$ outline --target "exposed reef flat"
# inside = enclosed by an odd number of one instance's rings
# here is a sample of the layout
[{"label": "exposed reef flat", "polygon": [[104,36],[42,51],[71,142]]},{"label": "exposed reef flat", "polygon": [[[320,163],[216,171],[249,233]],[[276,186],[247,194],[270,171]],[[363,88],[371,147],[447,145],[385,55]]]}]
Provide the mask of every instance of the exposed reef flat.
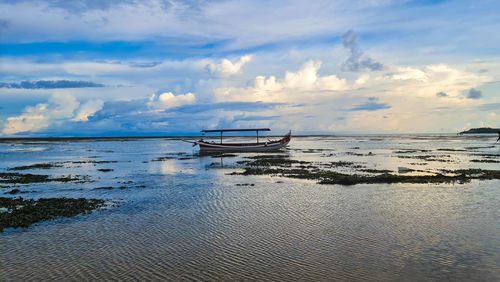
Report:
[{"label": "exposed reef flat", "polygon": [[[435,184],[446,183],[464,183],[469,182],[474,179],[481,180],[485,180],[500,179],[500,170],[466,169],[451,170],[443,169],[438,172],[427,175],[409,175],[393,174],[388,170],[361,169],[360,172],[367,172],[373,175],[357,174],[350,174],[329,170],[320,169],[318,165],[308,162],[292,160],[280,155],[271,156],[270,155],[253,157],[254,161],[241,161],[237,163],[244,165],[244,171],[232,173],[243,175],[272,175],[293,178],[315,180],[320,184],[331,184],[348,185],[378,183],[392,184],[393,183],[431,183]],[[345,162],[341,165],[356,168],[361,168],[349,162]],[[308,164],[308,166],[292,166],[292,164]]]}]

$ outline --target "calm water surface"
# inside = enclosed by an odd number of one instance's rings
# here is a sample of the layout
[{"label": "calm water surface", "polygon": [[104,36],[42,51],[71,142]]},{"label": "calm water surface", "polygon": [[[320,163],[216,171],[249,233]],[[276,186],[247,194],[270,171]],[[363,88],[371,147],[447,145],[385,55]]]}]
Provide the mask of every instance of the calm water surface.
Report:
[{"label": "calm water surface", "polygon": [[[25,229],[8,229],[0,235],[0,280],[98,280],[300,280],[309,281],[332,280],[444,280],[500,281],[500,180],[474,181],[464,184],[369,184],[349,186],[317,184],[313,181],[266,176],[228,175],[235,171],[241,171],[236,162],[254,154],[239,154],[235,157],[198,156],[190,144],[170,139],[145,139],[141,140],[50,142],[0,142],[0,172],[16,166],[59,161],[63,166],[49,169],[34,169],[20,172],[55,175],[86,175],[89,181],[82,183],[61,183],[53,182],[0,188],[0,194],[15,187],[26,193],[20,195],[25,198],[64,197],[100,198],[120,202],[119,206],[75,217],[44,222]],[[294,159],[324,164],[335,161],[349,161],[369,169],[386,169],[397,173],[400,166],[416,169],[415,174],[429,174],[442,169],[480,168],[500,170],[499,162],[476,162],[480,160],[500,161],[500,146],[492,146],[496,138],[492,136],[414,135],[360,136],[302,137],[292,139],[289,150],[280,153]],[[351,166],[334,168],[345,173],[367,173]],[[94,163],[87,160],[116,162]],[[97,169],[113,169],[108,173]],[[94,189],[108,186],[115,189]]]}]

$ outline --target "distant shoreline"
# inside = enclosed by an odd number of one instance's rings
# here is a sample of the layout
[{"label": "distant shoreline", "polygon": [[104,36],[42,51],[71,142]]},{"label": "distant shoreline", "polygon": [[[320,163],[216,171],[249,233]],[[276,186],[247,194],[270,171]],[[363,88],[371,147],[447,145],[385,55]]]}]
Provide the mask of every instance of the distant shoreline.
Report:
[{"label": "distant shoreline", "polygon": [[463,131],[458,133],[459,135],[466,134],[496,134],[500,132],[500,128],[491,128],[487,127],[489,128],[473,128],[466,131]]}]

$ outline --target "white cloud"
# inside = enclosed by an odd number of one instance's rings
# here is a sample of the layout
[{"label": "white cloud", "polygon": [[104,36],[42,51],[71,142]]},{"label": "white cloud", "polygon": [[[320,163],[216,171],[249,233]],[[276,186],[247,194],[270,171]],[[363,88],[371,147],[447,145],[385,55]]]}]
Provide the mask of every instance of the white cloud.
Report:
[{"label": "white cloud", "polygon": [[184,105],[191,104],[195,102],[195,95],[191,93],[175,95],[171,92],[167,92],[159,95],[153,94],[150,98],[149,102],[147,103],[148,107],[154,110],[159,111]]},{"label": "white cloud", "polygon": [[101,100],[91,100],[81,106],[78,111],[76,115],[72,120],[73,121],[88,121],[88,117],[93,115],[93,114],[103,108],[104,102]]},{"label": "white cloud", "polygon": [[254,85],[246,88],[238,88],[232,87],[215,89],[214,91],[217,101],[243,101],[284,102],[310,101],[318,96],[331,95],[331,93],[327,93],[322,91],[335,91],[346,90],[348,87],[345,79],[339,79],[336,75],[322,76],[318,75],[318,71],[321,67],[321,61],[311,61],[306,62],[298,71],[287,71],[283,79],[278,79],[274,76],[264,77],[266,76],[257,76],[254,80]]},{"label": "white cloud", "polygon": [[25,108],[22,115],[15,117],[9,117],[5,123],[2,133],[6,135],[16,134],[20,132],[35,131],[47,128],[51,125],[65,120],[66,119],[73,117],[74,111],[79,107],[79,103],[72,95],[57,94],[53,94],[47,103],[42,103],[32,107],[30,106]]},{"label": "white cloud", "polygon": [[460,93],[489,81],[489,77],[483,75],[479,75],[456,68],[453,68],[447,65],[440,64],[438,65],[428,65],[421,69],[409,67],[399,68],[397,73],[392,75],[391,79],[398,83],[391,83],[393,86],[392,90],[397,94],[406,95],[411,95],[425,97],[435,97],[436,93],[443,92],[447,94],[450,98],[460,99],[464,96]]},{"label": "white cloud", "polygon": [[418,69],[409,67],[402,67],[398,68],[398,73],[392,75],[392,79],[397,80],[414,80],[422,82],[426,82],[428,81],[428,77],[426,73]]},{"label": "white cloud", "polygon": [[220,63],[216,64],[212,63],[208,65],[209,69],[212,73],[223,75],[233,75],[239,73],[242,67],[252,59],[252,55],[246,55],[241,57],[238,61],[234,63],[227,59],[222,59]]},{"label": "white cloud", "polygon": [[30,106],[26,107],[21,115],[7,118],[3,125],[2,134],[5,135],[11,135],[23,132],[34,132],[49,128],[49,127],[56,126],[68,121],[88,121],[88,117],[92,115],[97,111],[101,109],[103,105],[103,101],[99,100],[92,100],[82,105],[77,101],[75,97],[69,94],[58,93],[52,95],[47,103],[40,103],[34,106]]}]

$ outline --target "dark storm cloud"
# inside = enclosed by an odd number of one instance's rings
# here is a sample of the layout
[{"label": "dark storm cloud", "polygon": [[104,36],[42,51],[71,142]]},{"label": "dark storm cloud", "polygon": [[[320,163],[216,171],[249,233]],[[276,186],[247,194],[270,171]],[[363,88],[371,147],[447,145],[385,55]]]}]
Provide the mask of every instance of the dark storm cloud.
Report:
[{"label": "dark storm cloud", "polygon": [[467,96],[467,98],[472,99],[478,99],[482,98],[482,92],[479,90],[477,90],[473,88],[471,88],[468,93]]},{"label": "dark storm cloud", "polygon": [[28,89],[50,89],[71,88],[77,88],[100,87],[104,87],[105,85],[97,83],[82,81],[58,80],[42,80],[38,81],[24,81],[17,83],[4,83],[0,82],[0,88]]},{"label": "dark storm cloud", "polygon": [[348,30],[342,37],[342,42],[344,47],[349,49],[351,53],[349,58],[341,65],[342,71],[351,71],[356,72],[366,70],[374,71],[381,70],[385,67],[381,63],[377,62],[372,59],[368,57],[362,58],[363,54],[358,45],[358,36],[354,34],[353,30]]}]

